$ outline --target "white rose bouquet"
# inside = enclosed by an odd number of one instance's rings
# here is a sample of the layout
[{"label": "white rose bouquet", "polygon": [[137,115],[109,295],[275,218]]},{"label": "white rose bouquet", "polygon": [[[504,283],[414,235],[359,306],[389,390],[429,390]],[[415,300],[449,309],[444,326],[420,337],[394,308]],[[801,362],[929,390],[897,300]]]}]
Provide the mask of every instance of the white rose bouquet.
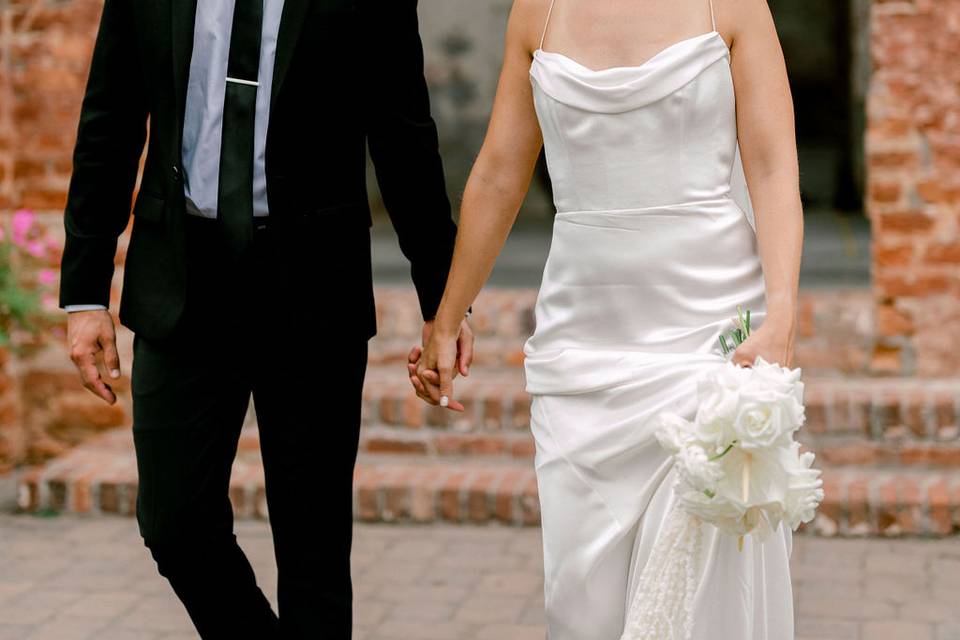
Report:
[{"label": "white rose bouquet", "polygon": [[663,447],[675,455],[679,506],[687,513],[715,526],[725,533],[738,536],[775,530],[782,522],[794,530],[802,523],[809,522],[823,497],[821,473],[811,467],[814,457],[812,453],[802,453],[793,435],[804,423],[803,386],[798,369],[792,370],[758,359],[750,369],[727,363],[698,383],[698,410],[692,421],[671,413],[661,414],[656,436]]},{"label": "white rose bouquet", "polygon": [[[698,382],[698,410],[692,421],[670,412],[661,414],[656,434],[661,445],[676,456],[678,505],[687,513],[732,535],[743,536],[752,533],[763,535],[784,523],[793,530],[813,519],[815,510],[824,497],[819,471],[812,468],[813,453],[802,453],[793,436],[805,421],[803,398],[804,387],[799,369],[789,369],[758,358],[751,368],[743,368],[728,362]],[[730,336],[736,348],[750,335],[750,314],[739,313],[739,326]],[[732,351],[724,337],[720,337],[721,348],[726,356]]]},{"label": "white rose bouquet", "polygon": [[[677,503],[640,577],[639,586],[630,611],[622,640],[670,640],[688,638],[692,624],[690,608],[695,587],[695,574],[701,543],[701,523],[710,523],[726,534],[737,536],[742,551],[744,535],[752,534],[761,539],[782,525],[794,529],[811,520],[824,495],[819,471],[812,468],[814,454],[801,452],[794,436],[805,420],[801,370],[785,368],[758,358],[750,369],[727,362],[697,382],[698,409],[692,420],[667,411],[659,415],[656,436],[663,447],[675,456]],[[750,335],[750,314],[739,313],[739,327],[730,335],[735,348]],[[732,351],[723,335],[719,340],[725,356]]]}]

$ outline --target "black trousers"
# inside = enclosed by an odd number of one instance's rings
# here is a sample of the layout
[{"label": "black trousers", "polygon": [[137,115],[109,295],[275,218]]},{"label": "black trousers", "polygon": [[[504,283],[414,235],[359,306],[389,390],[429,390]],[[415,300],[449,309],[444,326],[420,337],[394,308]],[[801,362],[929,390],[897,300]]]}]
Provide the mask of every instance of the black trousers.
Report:
[{"label": "black trousers", "polygon": [[[141,533],[159,568],[184,604],[202,639],[279,638],[350,639],[351,603],[352,476],[358,447],[361,395],[367,356],[367,339],[332,335],[314,308],[301,308],[276,281],[275,259],[284,248],[273,244],[269,228],[258,230],[250,254],[238,260],[221,251],[214,223],[192,219],[188,227],[189,292],[185,315],[174,333],[160,342],[135,338],[133,371],[134,431],[139,474],[137,512]],[[278,590],[279,614],[274,614],[233,534],[233,517],[228,492],[231,468],[251,393],[259,425],[268,507],[279,574]]]}]

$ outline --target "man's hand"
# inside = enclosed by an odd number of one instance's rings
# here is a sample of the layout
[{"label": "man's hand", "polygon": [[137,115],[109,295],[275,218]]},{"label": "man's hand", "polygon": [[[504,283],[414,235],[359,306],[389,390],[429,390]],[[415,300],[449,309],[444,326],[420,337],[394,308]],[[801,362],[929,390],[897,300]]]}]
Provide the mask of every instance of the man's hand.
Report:
[{"label": "man's hand", "polygon": [[[473,360],[474,344],[474,336],[468,321],[463,319],[457,336],[449,339],[434,333],[434,324],[431,320],[424,324],[422,340],[424,347],[415,346],[411,349],[408,359],[408,374],[417,396],[432,405],[441,405],[455,411],[464,411],[464,406],[453,398],[453,380],[458,374],[467,377]],[[438,350],[442,350],[443,355],[438,357]],[[441,400],[446,397],[446,404]]]},{"label": "man's hand", "polygon": [[117,399],[110,385],[104,381],[108,378],[115,380],[121,376],[119,356],[116,345],[115,327],[108,310],[92,310],[75,312],[68,314],[68,342],[70,349],[70,357],[79,371],[82,382],[86,388],[109,404],[114,404]]}]

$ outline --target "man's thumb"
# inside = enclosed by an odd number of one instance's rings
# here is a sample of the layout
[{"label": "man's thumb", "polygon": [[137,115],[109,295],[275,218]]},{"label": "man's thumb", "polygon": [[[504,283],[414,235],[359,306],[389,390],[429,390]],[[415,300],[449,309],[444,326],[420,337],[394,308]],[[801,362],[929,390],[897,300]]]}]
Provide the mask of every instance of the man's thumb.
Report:
[{"label": "man's thumb", "polygon": [[108,371],[110,377],[115,379],[120,377],[121,373],[120,368],[121,368],[120,359],[115,339],[111,338],[103,338],[100,342],[103,352],[104,365]]}]

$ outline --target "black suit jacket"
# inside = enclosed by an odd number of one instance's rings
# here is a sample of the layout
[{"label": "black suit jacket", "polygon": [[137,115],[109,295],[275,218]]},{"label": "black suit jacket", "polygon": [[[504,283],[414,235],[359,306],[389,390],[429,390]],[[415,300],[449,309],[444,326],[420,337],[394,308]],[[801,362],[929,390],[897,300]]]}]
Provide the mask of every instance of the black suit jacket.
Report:
[{"label": "black suit jacket", "polygon": [[[300,311],[336,322],[347,331],[372,336],[376,329],[371,272],[366,169],[367,148],[372,156],[381,193],[409,261],[425,319],[434,316],[448,273],[455,234],[423,72],[423,55],[414,0],[285,0],[276,56],[266,154],[267,187],[272,226],[282,248],[275,257],[278,304],[302,304]],[[108,304],[118,237],[128,225],[140,156],[150,137],[141,186],[133,209],[134,223],[126,260],[120,315],[122,323],[146,337],[161,338],[171,333],[182,313],[189,276],[185,255],[185,200],[182,181],[181,140],[197,0],[106,0],[81,113],[72,178],[65,215],[66,241],[62,265],[60,304]]]}]

